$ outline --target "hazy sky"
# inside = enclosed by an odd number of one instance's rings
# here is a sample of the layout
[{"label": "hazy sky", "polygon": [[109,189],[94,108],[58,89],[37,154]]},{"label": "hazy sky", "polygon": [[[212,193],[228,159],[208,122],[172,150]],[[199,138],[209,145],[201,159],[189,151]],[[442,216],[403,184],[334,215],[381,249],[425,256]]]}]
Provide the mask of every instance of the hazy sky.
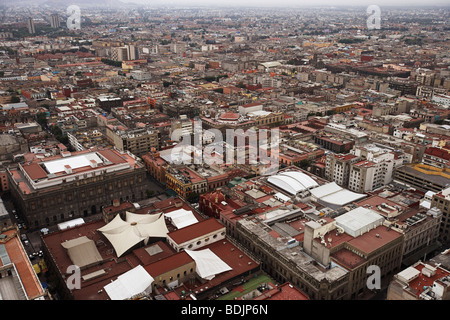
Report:
[{"label": "hazy sky", "polygon": [[335,6],[349,5],[354,6],[367,6],[371,5],[386,6],[405,6],[418,5],[422,6],[427,5],[439,5],[450,6],[450,0],[311,0],[307,1],[303,0],[227,0],[223,1],[215,0],[158,0],[154,1],[150,0],[120,0],[123,2],[130,2],[146,4],[159,3],[186,5],[206,5],[210,4],[214,5],[237,6],[235,5],[244,6],[320,6],[324,5]]}]

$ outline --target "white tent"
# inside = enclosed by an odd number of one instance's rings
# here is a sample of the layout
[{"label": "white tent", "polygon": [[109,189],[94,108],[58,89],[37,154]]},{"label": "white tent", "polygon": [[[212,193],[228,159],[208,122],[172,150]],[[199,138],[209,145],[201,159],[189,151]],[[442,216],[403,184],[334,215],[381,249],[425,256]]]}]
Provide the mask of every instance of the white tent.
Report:
[{"label": "white tent", "polygon": [[138,266],[127,272],[119,276],[117,280],[110,283],[104,287],[104,288],[111,300],[122,300],[127,299],[142,292],[151,290],[151,285],[154,280],[146,270],[139,264]]},{"label": "white tent", "polygon": [[149,215],[151,214],[140,215],[128,212],[126,212],[126,222],[118,215],[108,224],[98,230],[108,239],[113,246],[118,257],[119,257],[129,249],[138,243],[144,240],[146,244],[150,237],[166,237],[168,231],[163,214]]},{"label": "white tent", "polygon": [[309,176],[301,172],[295,171],[285,171],[269,177],[267,181],[272,184],[276,186],[293,195],[295,195],[300,192],[319,186],[318,183]]},{"label": "white tent", "polygon": [[191,257],[195,261],[196,265],[196,271],[199,276],[204,279],[209,280],[213,279],[217,274],[228,271],[233,269],[229,266],[215,254],[209,249],[203,249],[205,250],[193,251],[189,250],[185,250]]},{"label": "white tent", "polygon": [[349,203],[359,200],[367,196],[364,194],[356,193],[341,187],[334,182],[331,182],[310,190],[312,196],[331,206],[335,206],[340,207],[344,206]]},{"label": "white tent", "polygon": [[354,237],[357,237],[383,224],[385,218],[374,211],[363,207],[358,207],[350,211],[335,218],[336,225],[344,229],[346,233]]},{"label": "white tent", "polygon": [[63,248],[67,249],[68,254],[73,264],[80,268],[103,260],[93,240],[90,239],[85,236],[82,236],[77,238],[63,242],[61,244]]},{"label": "white tent", "polygon": [[191,211],[182,208],[168,213],[165,213],[165,216],[170,218],[175,227],[179,229],[196,223],[199,221],[197,219]]}]

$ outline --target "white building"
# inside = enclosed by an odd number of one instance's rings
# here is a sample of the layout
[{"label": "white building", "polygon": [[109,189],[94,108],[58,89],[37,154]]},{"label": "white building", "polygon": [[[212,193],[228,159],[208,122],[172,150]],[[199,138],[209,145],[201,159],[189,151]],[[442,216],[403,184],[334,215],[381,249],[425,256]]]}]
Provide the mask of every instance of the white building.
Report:
[{"label": "white building", "polygon": [[372,191],[385,185],[391,183],[394,168],[403,164],[403,159],[400,158],[396,159],[394,152],[395,150],[374,145],[367,145],[363,146],[357,146],[350,152],[363,160],[351,164],[349,175],[348,186],[349,189],[356,192],[365,192]]},{"label": "white building", "polygon": [[139,70],[132,70],[130,73],[130,77],[134,77],[132,78],[136,80],[143,81],[150,80],[151,78],[151,73],[147,71]]},{"label": "white building", "polygon": [[446,106],[450,106],[450,96],[441,94],[433,94],[431,101],[432,99],[432,101]]}]

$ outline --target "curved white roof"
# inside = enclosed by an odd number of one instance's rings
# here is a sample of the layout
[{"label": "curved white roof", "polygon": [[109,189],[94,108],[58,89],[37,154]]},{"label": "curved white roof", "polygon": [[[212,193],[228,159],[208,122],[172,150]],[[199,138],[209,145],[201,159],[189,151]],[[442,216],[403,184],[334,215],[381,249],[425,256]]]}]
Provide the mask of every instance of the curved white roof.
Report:
[{"label": "curved white roof", "polygon": [[319,186],[318,185],[318,183],[309,176],[308,175],[298,171],[291,171],[287,172],[283,172],[279,174],[283,176],[288,176],[293,178],[303,185],[306,189]]},{"label": "curved white roof", "polygon": [[297,194],[299,192],[313,188],[318,186],[318,183],[306,174],[296,171],[290,171],[288,172],[282,172],[276,175],[272,176],[268,178],[268,182],[269,182],[293,195]]},{"label": "curved white roof", "polygon": [[366,195],[353,192],[349,190],[343,188],[338,185],[334,182],[329,183],[321,186],[312,190],[311,189],[311,194],[315,197],[326,203],[339,206],[343,206],[347,204],[358,200],[366,197]]}]

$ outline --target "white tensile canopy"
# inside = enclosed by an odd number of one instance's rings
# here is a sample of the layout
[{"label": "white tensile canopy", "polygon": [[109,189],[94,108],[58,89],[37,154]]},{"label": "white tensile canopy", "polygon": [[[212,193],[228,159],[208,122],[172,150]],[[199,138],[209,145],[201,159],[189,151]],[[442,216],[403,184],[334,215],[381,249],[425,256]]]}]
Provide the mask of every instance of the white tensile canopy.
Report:
[{"label": "white tensile canopy", "polygon": [[168,230],[165,221],[164,214],[156,214],[152,215],[148,214],[135,214],[130,212],[126,212],[126,222],[118,215],[108,224],[98,230],[108,239],[113,246],[118,257],[119,257],[129,249],[138,243],[144,240],[147,244],[149,237],[166,237]]},{"label": "white tensile canopy", "polygon": [[339,206],[343,206],[363,198],[367,196],[364,194],[356,193],[341,187],[334,182],[331,182],[310,190],[311,194],[318,199],[328,204]]},{"label": "white tensile canopy", "polygon": [[130,298],[135,295],[143,292],[148,290],[154,280],[146,270],[140,265],[119,276],[117,280],[110,283],[104,287],[104,288],[111,300],[122,300]]},{"label": "white tensile canopy", "polygon": [[204,279],[209,280],[213,279],[216,275],[226,271],[232,270],[233,269],[229,266],[215,254],[209,249],[203,249],[205,250],[193,251],[189,250],[185,250],[191,257],[195,261],[196,265],[196,271],[199,276]]},{"label": "white tensile canopy", "polygon": [[289,193],[295,196],[298,192],[302,192],[309,189],[319,186],[318,183],[309,176],[301,172],[295,171],[285,171],[269,177],[267,181]]},{"label": "white tensile canopy", "polygon": [[165,213],[165,216],[170,218],[175,227],[178,229],[197,223],[198,221],[197,219],[191,211],[182,208],[168,213]]},{"label": "white tensile canopy", "polygon": [[85,236],[82,236],[77,238],[60,243],[67,251],[72,263],[80,268],[103,260],[93,240],[90,239]]}]

